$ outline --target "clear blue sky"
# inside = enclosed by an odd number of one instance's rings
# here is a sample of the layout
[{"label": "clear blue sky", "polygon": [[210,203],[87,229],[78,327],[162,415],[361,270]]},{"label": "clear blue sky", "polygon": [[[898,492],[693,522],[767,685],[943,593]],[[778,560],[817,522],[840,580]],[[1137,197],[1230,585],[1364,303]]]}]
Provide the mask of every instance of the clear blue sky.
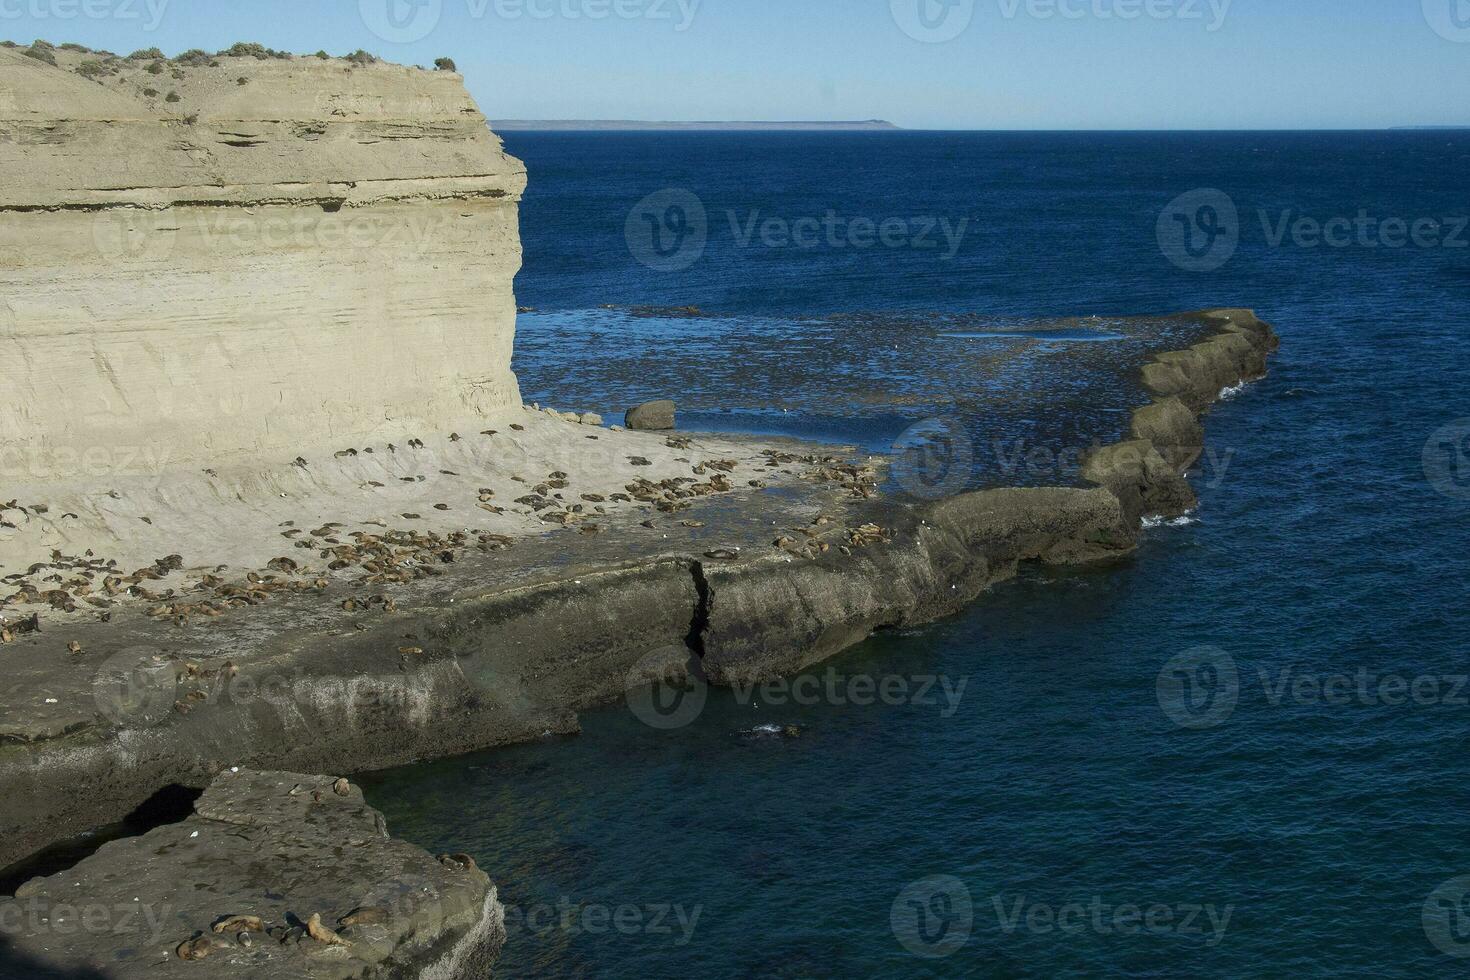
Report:
[{"label": "clear blue sky", "polygon": [[[912,128],[1345,128],[1470,123],[1470,0],[0,0],[0,37],[73,41],[123,52],[156,45],[172,55],[192,46],[215,50],[242,39],[300,52],[368,49],[396,62],[429,63],[438,56],[453,56],[487,115],[500,118],[795,119],[885,118]],[[901,19],[920,35],[958,34],[944,43],[924,43],[900,28]]]}]

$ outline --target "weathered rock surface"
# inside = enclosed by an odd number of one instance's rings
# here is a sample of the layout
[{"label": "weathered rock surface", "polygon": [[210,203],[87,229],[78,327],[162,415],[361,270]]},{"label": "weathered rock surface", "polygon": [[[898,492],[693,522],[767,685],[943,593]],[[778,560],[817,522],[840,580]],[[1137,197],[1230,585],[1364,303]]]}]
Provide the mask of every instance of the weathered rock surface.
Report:
[{"label": "weathered rock surface", "polygon": [[149,977],[331,978],[384,977],[481,980],[488,977],[505,939],[504,914],[488,877],[463,856],[439,858],[388,836],[382,816],[364,802],[360,789],[340,780],[289,772],[224,771],[204,792],[189,819],[106,845],[68,871],[22,884],[13,899],[0,900],[0,977],[81,977],[110,980]]},{"label": "weathered rock surface", "polygon": [[670,430],[675,428],[676,414],[676,404],[670,400],[659,400],[646,403],[630,409],[625,416],[625,424],[627,428],[635,430],[653,431]]},{"label": "weathered rock surface", "polygon": [[331,59],[217,58],[214,67],[169,65],[155,76],[140,63],[93,82],[66,68],[80,56],[60,51],[61,68],[0,48],[0,317],[0,360],[8,369],[0,392],[0,441],[21,458],[57,461],[53,478],[72,476],[63,461],[120,447],[165,447],[172,462],[257,455],[399,435],[407,428],[447,429],[500,415],[521,403],[510,363],[515,313],[511,281],[521,262],[516,209],[526,181],[523,165],[505,153],[456,74]]}]

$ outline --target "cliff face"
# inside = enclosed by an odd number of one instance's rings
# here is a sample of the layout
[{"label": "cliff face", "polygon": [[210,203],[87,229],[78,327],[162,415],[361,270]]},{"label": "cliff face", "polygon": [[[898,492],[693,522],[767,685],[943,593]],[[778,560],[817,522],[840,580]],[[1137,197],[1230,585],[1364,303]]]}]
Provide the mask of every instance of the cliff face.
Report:
[{"label": "cliff face", "polygon": [[[376,437],[396,439],[494,416],[521,402],[510,364],[515,316],[512,282],[521,260],[517,221],[525,168],[502,148],[456,74],[332,59],[217,58],[206,64],[109,60],[98,73],[94,57],[61,52],[56,66],[0,48],[0,326],[0,442],[25,455],[31,475],[56,456],[124,446],[165,448],[170,462],[286,454]],[[71,71],[91,57],[95,81]]]}]

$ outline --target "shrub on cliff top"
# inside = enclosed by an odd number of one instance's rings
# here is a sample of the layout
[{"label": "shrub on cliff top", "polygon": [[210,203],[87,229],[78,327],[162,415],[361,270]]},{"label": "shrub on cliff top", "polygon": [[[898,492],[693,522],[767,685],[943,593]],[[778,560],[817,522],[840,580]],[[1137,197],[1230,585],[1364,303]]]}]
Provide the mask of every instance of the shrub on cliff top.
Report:
[{"label": "shrub on cliff top", "polygon": [[364,65],[369,65],[377,63],[378,59],[373,55],[362,49],[359,49],[346,57],[346,60],[355,64]]},{"label": "shrub on cliff top", "polygon": [[443,71],[457,72],[457,68],[456,64],[452,58],[442,57],[435,60],[435,69]]},{"label": "shrub on cliff top", "polygon": [[293,57],[289,52],[274,50],[254,42],[238,42],[229,48],[218,52],[217,55],[223,57],[252,57],[258,60],[277,59],[289,59]]},{"label": "shrub on cliff top", "polygon": [[151,74],[156,75],[162,74],[164,70],[164,63],[161,61],[155,61],[148,65],[146,71]]},{"label": "shrub on cliff top", "polygon": [[127,61],[162,60],[166,57],[162,51],[156,47],[146,49],[140,49],[127,56]]},{"label": "shrub on cliff top", "polygon": [[11,48],[11,49],[16,48],[19,46],[16,42],[9,40],[0,41],[0,47]]},{"label": "shrub on cliff top", "polygon": [[48,45],[41,47],[44,42],[37,42],[24,52],[25,56],[38,60],[53,66],[57,65],[54,49]]},{"label": "shrub on cliff top", "polygon": [[330,58],[330,55],[324,50],[320,50],[315,53],[315,57],[319,59],[326,60]]},{"label": "shrub on cliff top", "polygon": [[204,50],[195,48],[186,51],[173,60],[177,64],[192,67],[205,67],[212,61],[212,56]]},{"label": "shrub on cliff top", "polygon": [[72,42],[68,42],[60,45],[60,49],[80,53],[93,53],[92,49],[80,44]]},{"label": "shrub on cliff top", "polygon": [[91,79],[96,79],[108,73],[106,68],[101,61],[89,59],[82,62],[76,69],[76,73],[83,77]]}]

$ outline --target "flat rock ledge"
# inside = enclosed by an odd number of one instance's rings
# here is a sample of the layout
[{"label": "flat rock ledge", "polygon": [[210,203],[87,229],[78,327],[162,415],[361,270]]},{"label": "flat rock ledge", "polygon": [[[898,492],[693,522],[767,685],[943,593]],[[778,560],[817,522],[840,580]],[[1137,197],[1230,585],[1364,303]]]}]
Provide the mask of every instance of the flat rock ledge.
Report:
[{"label": "flat rock ledge", "polygon": [[[790,515],[761,512],[760,497],[742,498],[735,511],[689,511],[712,522],[708,531],[733,536],[740,520],[756,525],[738,550],[624,550],[621,558],[578,563],[523,582],[507,583],[490,568],[464,567],[465,585],[443,597],[341,624],[324,610],[265,612],[226,654],[168,643],[175,654],[146,677],[127,663],[126,713],[46,737],[0,740],[0,866],[120,818],[160,789],[174,785],[203,787],[232,766],[323,772],[368,771],[578,730],[577,711],[619,700],[647,681],[696,674],[716,685],[744,684],[804,670],[860,642],[880,628],[916,626],[953,614],[1028,562],[1073,565],[1120,558],[1136,549],[1143,516],[1180,516],[1197,503],[1184,473],[1204,450],[1200,418],[1225,389],[1262,377],[1279,339],[1249,310],[1211,310],[1194,315],[1216,328],[1204,341],[1143,366],[1141,383],[1153,400],[1135,411],[1125,438],[1086,459],[1083,472],[1096,486],[984,490],[939,500],[803,498],[800,506],[843,515],[837,522],[808,529],[808,548],[800,555],[769,546],[772,525]],[[162,864],[139,853],[139,868]],[[150,634],[132,642],[159,644]]]},{"label": "flat rock ledge", "polygon": [[0,901],[0,977],[126,980],[133,977],[350,978],[420,977],[431,980],[488,978],[505,939],[504,911],[488,878],[466,855],[434,857],[417,847],[388,837],[382,814],[366,804],[360,790],[343,779],[282,772],[226,770],[201,795],[191,817],[140,836],[111,842],[66,872],[22,884],[14,898]]}]

